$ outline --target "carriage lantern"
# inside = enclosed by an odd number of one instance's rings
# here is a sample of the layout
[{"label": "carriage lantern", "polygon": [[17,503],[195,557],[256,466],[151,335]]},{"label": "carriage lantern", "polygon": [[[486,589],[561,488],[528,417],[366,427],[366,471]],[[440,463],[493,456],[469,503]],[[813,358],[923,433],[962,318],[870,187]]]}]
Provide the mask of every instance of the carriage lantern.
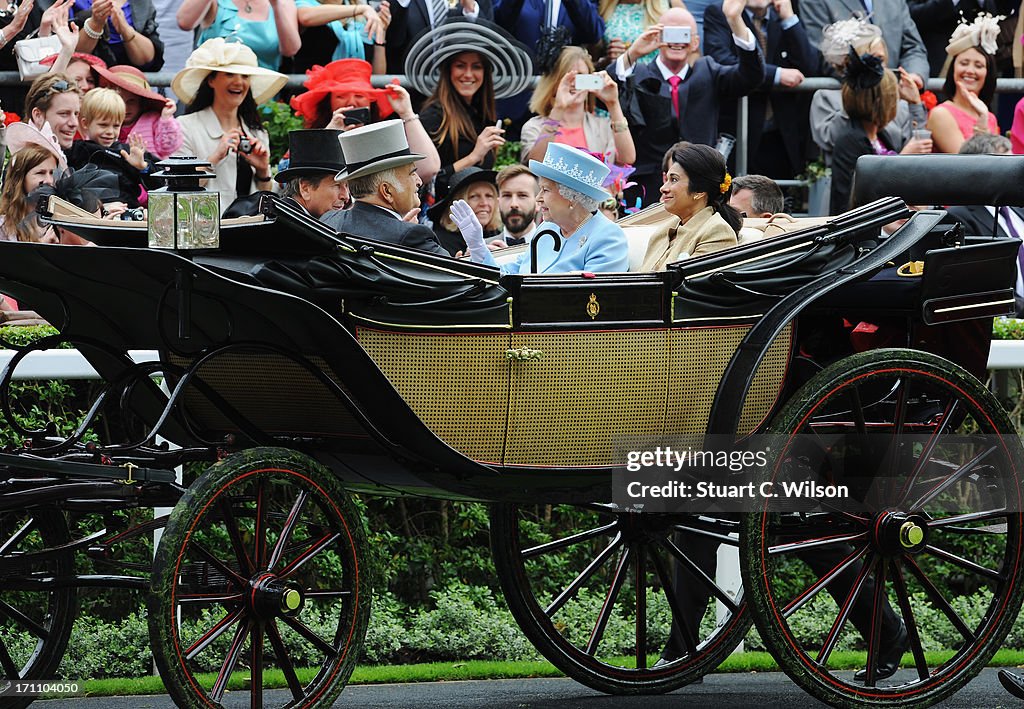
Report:
[{"label": "carriage lantern", "polygon": [[219,193],[215,191],[207,191],[201,184],[201,180],[214,178],[214,173],[202,170],[212,165],[195,157],[174,156],[156,164],[161,169],[152,176],[167,179],[167,186],[150,192],[149,197],[148,235],[150,248],[182,250],[215,249],[219,247],[220,212]]}]

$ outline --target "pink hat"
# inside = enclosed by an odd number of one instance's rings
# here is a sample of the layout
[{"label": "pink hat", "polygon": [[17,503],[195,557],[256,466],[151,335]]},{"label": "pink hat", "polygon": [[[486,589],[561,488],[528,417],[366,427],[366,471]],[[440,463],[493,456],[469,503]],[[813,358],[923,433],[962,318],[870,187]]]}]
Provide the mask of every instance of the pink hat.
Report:
[{"label": "pink hat", "polygon": [[13,156],[23,148],[30,144],[41,146],[51,151],[62,169],[67,169],[67,160],[48,122],[44,122],[42,129],[38,129],[33,125],[18,121],[7,126],[6,133],[7,146]]}]

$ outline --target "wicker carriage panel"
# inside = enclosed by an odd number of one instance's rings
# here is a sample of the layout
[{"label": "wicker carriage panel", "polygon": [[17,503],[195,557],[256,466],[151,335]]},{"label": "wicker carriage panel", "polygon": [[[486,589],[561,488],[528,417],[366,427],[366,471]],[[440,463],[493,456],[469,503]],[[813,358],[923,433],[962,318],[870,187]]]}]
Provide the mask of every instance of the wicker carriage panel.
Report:
[{"label": "wicker carriage panel", "polygon": [[[732,326],[673,330],[671,334],[671,364],[666,432],[669,436],[703,435],[706,431],[710,411],[717,388],[729,360],[740,342],[749,330],[751,326]],[[739,433],[747,434],[764,420],[779,396],[790,357],[791,341],[791,325],[786,327],[770,347],[755,375],[742,412]]]},{"label": "wicker carriage panel", "polygon": [[614,465],[618,463],[615,444],[620,436],[656,436],[663,433],[668,366],[666,330],[629,331],[518,333],[513,335],[513,347],[540,350],[544,355],[539,361],[513,362],[509,429],[505,460],[506,465],[577,467]]},{"label": "wicker carriage panel", "polygon": [[[200,368],[198,375],[218,395],[266,433],[335,437],[342,436],[365,435],[362,429],[345,407],[324,384],[298,363],[281,355],[264,352],[240,352],[227,353],[208,361]],[[185,393],[185,406],[188,413],[202,430],[227,432],[238,430],[196,386],[190,386]],[[330,373],[327,361],[312,355],[310,362],[321,371]],[[192,364],[192,360],[172,355],[169,361],[185,368]]]},{"label": "wicker carriage panel", "polygon": [[360,327],[357,331],[358,340],[419,418],[443,441],[469,458],[483,462],[500,463],[508,408],[509,362],[506,352],[509,345],[509,333],[467,334],[438,334],[411,332],[390,332]]}]

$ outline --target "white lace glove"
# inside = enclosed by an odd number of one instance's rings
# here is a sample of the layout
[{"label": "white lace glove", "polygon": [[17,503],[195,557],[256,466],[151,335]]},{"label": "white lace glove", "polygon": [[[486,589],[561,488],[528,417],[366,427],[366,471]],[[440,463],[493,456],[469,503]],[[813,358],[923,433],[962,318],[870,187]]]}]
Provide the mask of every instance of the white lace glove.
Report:
[{"label": "white lace glove", "polygon": [[489,250],[483,241],[483,228],[472,209],[465,200],[455,200],[451,206],[450,215],[452,220],[458,228],[466,243],[473,261],[480,263],[488,262]]}]

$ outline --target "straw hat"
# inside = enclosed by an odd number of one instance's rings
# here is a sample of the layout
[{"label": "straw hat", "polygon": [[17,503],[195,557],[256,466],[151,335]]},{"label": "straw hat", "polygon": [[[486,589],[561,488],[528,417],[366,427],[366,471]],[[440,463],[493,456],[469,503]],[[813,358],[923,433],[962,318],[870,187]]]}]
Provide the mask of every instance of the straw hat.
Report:
[{"label": "straw hat", "polygon": [[379,118],[386,118],[393,113],[393,108],[387,97],[387,90],[374,88],[371,83],[372,65],[361,59],[349,58],[334,61],[324,66],[317,65],[306,71],[307,79],[303,85],[308,91],[292,97],[290,104],[296,113],[308,119],[314,119],[317,115],[317,107],[324,98],[335,93],[360,93],[369,97],[376,103]]},{"label": "straw hat", "polygon": [[493,78],[495,97],[500,99],[518,94],[530,87],[533,73],[533,63],[529,50],[499,27],[484,21],[451,20],[420,34],[413,42],[406,55],[405,73],[414,89],[424,95],[430,95],[438,84],[442,64],[454,55],[465,52],[476,52],[490,63]]},{"label": "straw hat", "polygon": [[543,162],[530,160],[529,169],[536,176],[546,178],[577,191],[598,201],[603,201],[612,196],[601,186],[611,170],[604,162],[583,151],[566,145],[550,142],[547,147]]},{"label": "straw hat", "polygon": [[349,180],[380,172],[421,160],[426,156],[410,152],[403,121],[399,120],[389,120],[372,124],[341,133],[340,141],[346,168],[336,174],[336,181]]},{"label": "straw hat", "polygon": [[186,62],[186,66],[173,77],[172,88],[177,96],[187,105],[193,102],[200,87],[211,72],[220,72],[245,75],[249,76],[251,81],[251,92],[257,104],[261,104],[272,98],[287,82],[287,77],[283,74],[260,67],[255,54],[248,46],[235,42],[227,42],[224,38],[217,37],[208,40],[193,51]]},{"label": "straw hat", "polygon": [[328,174],[335,175],[346,168],[344,157],[339,139],[343,131],[330,129],[294,130],[288,133],[289,147],[289,162],[287,168],[279,171],[274,178],[281,184],[298,177]]},{"label": "straw hat", "polygon": [[150,110],[162,110],[166,102],[166,98],[152,89],[143,72],[134,66],[126,65],[116,65],[111,67],[101,66],[94,66],[95,70],[108,84],[124,90],[149,103]]},{"label": "straw hat", "polygon": [[34,125],[22,122],[15,122],[6,127],[6,142],[12,156],[27,145],[32,144],[40,146],[50,151],[57,160],[60,169],[67,169],[67,159],[56,138],[48,122],[44,122],[42,129],[38,129]]}]

